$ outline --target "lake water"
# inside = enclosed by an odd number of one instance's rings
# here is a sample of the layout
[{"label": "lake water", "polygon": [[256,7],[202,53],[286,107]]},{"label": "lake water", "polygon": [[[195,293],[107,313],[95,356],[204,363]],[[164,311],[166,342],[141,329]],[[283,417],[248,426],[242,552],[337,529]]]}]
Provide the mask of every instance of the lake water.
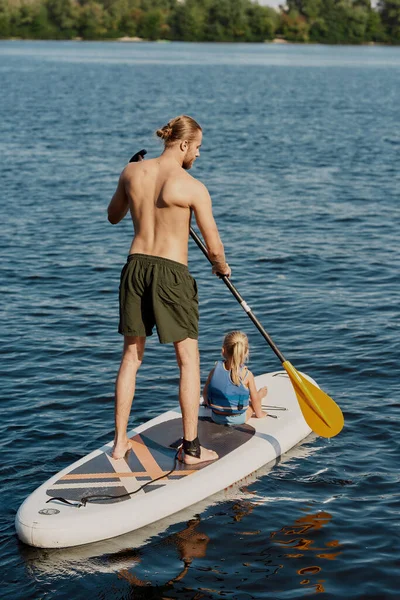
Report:
[{"label": "lake water", "polygon": [[[2,398],[0,483],[1,495],[0,598],[13,600],[166,598],[189,599],[295,599],[321,594],[321,598],[372,599],[399,598],[399,338],[400,48],[275,45],[143,44],[2,41],[0,47],[1,293],[1,385]],[[153,131],[181,112],[194,116],[205,130],[202,151],[192,173],[208,186],[232,273],[232,279],[285,356],[298,368],[310,374],[343,407],[345,430],[330,441],[312,436],[271,469],[214,499],[148,530],[81,550],[47,551],[27,548],[17,541],[13,522],[16,511],[27,495],[54,473],[113,438],[113,385],[120,358],[117,295],[119,277],[133,230],[128,220],[113,228],[107,221],[106,208],[122,168],[133,153],[145,146],[152,157],[161,149]],[[280,369],[279,362],[222,283],[212,276],[204,257],[190,240],[190,268],[200,288],[200,350],[203,381],[218,356],[223,333],[239,327],[248,333],[251,346],[250,367],[256,374]],[[131,418],[132,427],[176,406],[178,375],[172,346],[160,346],[155,337],[149,340]]]}]

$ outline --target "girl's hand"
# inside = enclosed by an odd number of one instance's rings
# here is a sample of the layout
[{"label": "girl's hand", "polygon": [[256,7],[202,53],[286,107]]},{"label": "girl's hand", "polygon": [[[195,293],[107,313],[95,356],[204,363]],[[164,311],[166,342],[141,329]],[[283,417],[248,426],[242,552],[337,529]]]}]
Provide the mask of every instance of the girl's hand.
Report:
[{"label": "girl's hand", "polygon": [[260,399],[261,399],[267,396],[268,390],[268,388],[266,387],[264,387],[258,390],[258,391]]},{"label": "girl's hand", "polygon": [[263,418],[267,417],[267,413],[264,411],[259,412],[261,413],[255,414],[256,418]]}]

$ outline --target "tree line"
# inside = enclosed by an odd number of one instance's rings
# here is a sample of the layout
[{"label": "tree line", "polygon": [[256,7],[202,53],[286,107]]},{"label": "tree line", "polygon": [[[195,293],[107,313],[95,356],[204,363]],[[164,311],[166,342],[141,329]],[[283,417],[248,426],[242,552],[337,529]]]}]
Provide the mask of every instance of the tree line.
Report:
[{"label": "tree line", "polygon": [[400,0],[379,0],[377,7],[371,7],[371,0],[286,0],[286,4],[278,10],[260,5],[255,0],[0,0],[0,38],[45,39],[78,39],[91,40],[116,39],[127,36],[153,40],[162,39],[180,41],[261,42],[279,37],[292,42],[343,44],[381,43],[400,44]]}]

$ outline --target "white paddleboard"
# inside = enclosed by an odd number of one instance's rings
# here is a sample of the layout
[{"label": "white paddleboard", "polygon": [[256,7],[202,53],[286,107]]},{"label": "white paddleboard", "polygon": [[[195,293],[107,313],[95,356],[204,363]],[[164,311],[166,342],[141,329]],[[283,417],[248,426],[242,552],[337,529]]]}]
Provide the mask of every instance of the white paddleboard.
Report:
[{"label": "white paddleboard", "polygon": [[[113,573],[132,568],[146,544],[162,544],[169,545],[181,537],[194,522],[198,522],[199,527],[216,517],[220,505],[231,503],[235,505],[243,503],[247,506],[264,505],[282,500],[302,503],[306,502],[303,497],[281,497],[275,485],[275,494],[260,493],[248,487],[261,478],[269,474],[277,465],[281,468],[291,461],[298,461],[309,457],[320,449],[316,444],[309,445],[317,437],[312,433],[291,449],[229,487],[182,510],[134,531],[109,539],[83,545],[65,548],[41,549],[25,545],[20,548],[21,557],[24,559],[28,573],[34,578],[45,574],[53,577],[78,576],[91,573]],[[189,536],[190,545],[194,539]]]},{"label": "white paddleboard", "polygon": [[[268,386],[268,395],[263,401],[267,411],[277,418],[252,419],[243,425],[227,427],[215,424],[210,418],[210,408],[201,405],[199,409],[199,438],[204,446],[214,449],[219,455],[219,460],[194,466],[175,462],[176,446],[182,435],[181,414],[179,410],[166,412],[129,432],[129,436],[134,442],[134,449],[122,459],[115,460],[111,457],[112,441],[84,457],[52,477],[31,494],[19,508],[15,521],[16,530],[20,540],[29,545],[44,548],[71,547],[107,539],[133,531],[165,518],[219,492],[275,459],[305,438],[311,431],[302,415],[290,380],[284,371],[256,376],[257,387]],[[103,495],[103,498],[91,499],[81,506],[81,499],[93,495]],[[50,499],[63,498],[72,504]],[[156,478],[165,476],[153,483]]]}]

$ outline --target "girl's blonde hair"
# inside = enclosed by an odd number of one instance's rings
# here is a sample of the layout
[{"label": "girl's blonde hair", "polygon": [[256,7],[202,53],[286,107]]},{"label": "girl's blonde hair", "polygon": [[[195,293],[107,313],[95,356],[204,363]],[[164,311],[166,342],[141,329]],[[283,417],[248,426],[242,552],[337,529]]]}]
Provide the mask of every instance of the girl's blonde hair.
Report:
[{"label": "girl's blonde hair", "polygon": [[242,366],[248,357],[249,349],[248,339],[245,333],[238,331],[234,331],[227,334],[224,339],[223,344],[224,355],[226,359],[229,359],[231,366],[231,377],[234,384],[239,386],[241,382],[240,373],[241,366]]},{"label": "girl's blonde hair", "polygon": [[192,141],[195,137],[198,131],[202,131],[201,127],[192,117],[185,115],[181,115],[171,120],[164,126],[156,131],[157,136],[164,140],[165,146],[169,146],[175,142],[185,140]]}]

